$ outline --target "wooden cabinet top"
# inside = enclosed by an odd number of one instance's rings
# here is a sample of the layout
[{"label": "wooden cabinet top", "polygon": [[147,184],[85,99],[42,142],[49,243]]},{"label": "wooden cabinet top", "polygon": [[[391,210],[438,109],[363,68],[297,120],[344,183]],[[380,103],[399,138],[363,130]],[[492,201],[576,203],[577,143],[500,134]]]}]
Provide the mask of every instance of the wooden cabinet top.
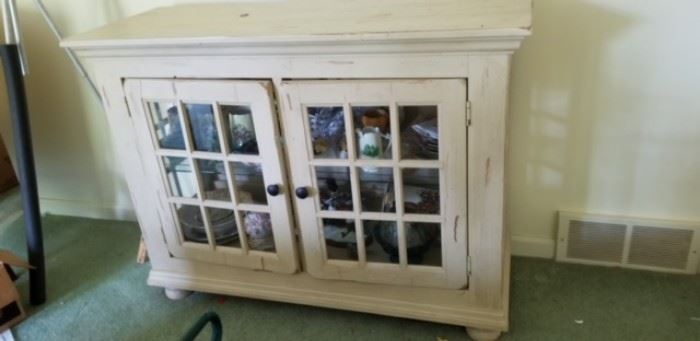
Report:
[{"label": "wooden cabinet top", "polygon": [[529,34],[531,23],[531,0],[290,0],[282,2],[180,5],[155,9],[64,40],[61,46],[79,49],[169,46],[200,46],[208,44],[239,45],[261,44],[276,45],[284,44],[361,42],[365,44],[374,41],[400,40],[419,42],[433,39],[474,40],[493,38],[521,38]]}]

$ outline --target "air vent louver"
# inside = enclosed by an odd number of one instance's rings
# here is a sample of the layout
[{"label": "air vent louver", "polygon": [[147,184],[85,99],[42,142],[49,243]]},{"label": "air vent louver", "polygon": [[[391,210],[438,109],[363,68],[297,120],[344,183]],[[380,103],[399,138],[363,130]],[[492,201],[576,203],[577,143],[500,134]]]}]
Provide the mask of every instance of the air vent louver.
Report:
[{"label": "air vent louver", "polygon": [[559,229],[556,258],[558,261],[613,266],[669,272],[684,273],[696,273],[698,269],[700,242],[700,223],[677,222],[660,220],[610,216],[567,212],[559,212]]},{"label": "air vent louver", "polygon": [[693,234],[692,230],[662,228],[645,226],[633,226],[628,263],[639,265],[653,266],[683,270],[687,267]]},{"label": "air vent louver", "polygon": [[623,253],[626,229],[625,225],[581,221],[577,220],[571,220],[569,228],[568,238],[570,246],[567,251],[567,257],[574,258],[614,262],[621,262]]}]

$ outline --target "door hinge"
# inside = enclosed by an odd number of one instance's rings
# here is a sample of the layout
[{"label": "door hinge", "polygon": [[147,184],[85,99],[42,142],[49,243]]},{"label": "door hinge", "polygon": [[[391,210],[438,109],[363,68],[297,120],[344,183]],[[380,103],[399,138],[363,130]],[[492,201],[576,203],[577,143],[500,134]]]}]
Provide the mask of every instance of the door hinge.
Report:
[{"label": "door hinge", "polygon": [[468,256],[467,259],[467,267],[466,265],[467,271],[467,276],[470,277],[471,277],[472,261],[472,260],[471,256]]},{"label": "door hinge", "polygon": [[468,128],[471,124],[472,115],[471,110],[471,103],[472,102],[468,101],[466,103],[466,125]]}]

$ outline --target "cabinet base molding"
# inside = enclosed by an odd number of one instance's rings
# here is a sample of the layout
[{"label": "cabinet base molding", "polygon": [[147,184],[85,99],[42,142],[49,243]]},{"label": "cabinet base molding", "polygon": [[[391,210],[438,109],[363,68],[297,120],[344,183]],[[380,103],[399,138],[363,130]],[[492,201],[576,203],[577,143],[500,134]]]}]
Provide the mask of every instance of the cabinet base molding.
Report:
[{"label": "cabinet base molding", "polygon": [[165,288],[166,293],[179,290],[186,292],[192,291],[259,299],[376,314],[477,328],[467,330],[478,330],[499,332],[508,330],[507,311],[481,308],[470,302],[471,296],[466,290],[437,290],[442,294],[431,296],[430,304],[425,303],[425,297],[402,296],[392,295],[388,297],[384,293],[388,290],[400,291],[402,287],[369,285],[362,283],[316,279],[305,273],[287,274],[265,273],[265,277],[277,277],[277,280],[257,281],[249,277],[239,280],[227,278],[207,278],[199,274],[191,275],[174,272],[152,270],[149,275],[148,285]]},{"label": "cabinet base molding", "polygon": [[181,300],[187,297],[193,293],[192,291],[179,289],[167,288],[167,286],[164,290],[165,296],[169,299],[174,301]]},{"label": "cabinet base molding", "polygon": [[469,336],[472,340],[479,341],[491,341],[496,340],[500,337],[501,331],[495,330],[480,329],[476,328],[467,327],[466,330]]}]

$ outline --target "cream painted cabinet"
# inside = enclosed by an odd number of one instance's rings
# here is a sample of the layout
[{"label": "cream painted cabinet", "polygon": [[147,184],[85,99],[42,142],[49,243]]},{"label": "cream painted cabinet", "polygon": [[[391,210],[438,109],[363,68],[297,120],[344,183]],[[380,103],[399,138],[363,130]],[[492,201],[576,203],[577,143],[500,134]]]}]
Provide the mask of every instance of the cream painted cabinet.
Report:
[{"label": "cream painted cabinet", "polygon": [[62,44],[75,50],[93,70],[152,264],[148,284],[163,287],[170,298],[183,297],[187,291],[211,292],[464,325],[475,339],[493,339],[508,328],[509,236],[504,221],[504,174],[505,170],[507,94],[511,55],[529,32],[531,3],[527,0],[457,1],[337,1],[291,0],[274,4],[184,5],[158,9],[66,40]]}]

